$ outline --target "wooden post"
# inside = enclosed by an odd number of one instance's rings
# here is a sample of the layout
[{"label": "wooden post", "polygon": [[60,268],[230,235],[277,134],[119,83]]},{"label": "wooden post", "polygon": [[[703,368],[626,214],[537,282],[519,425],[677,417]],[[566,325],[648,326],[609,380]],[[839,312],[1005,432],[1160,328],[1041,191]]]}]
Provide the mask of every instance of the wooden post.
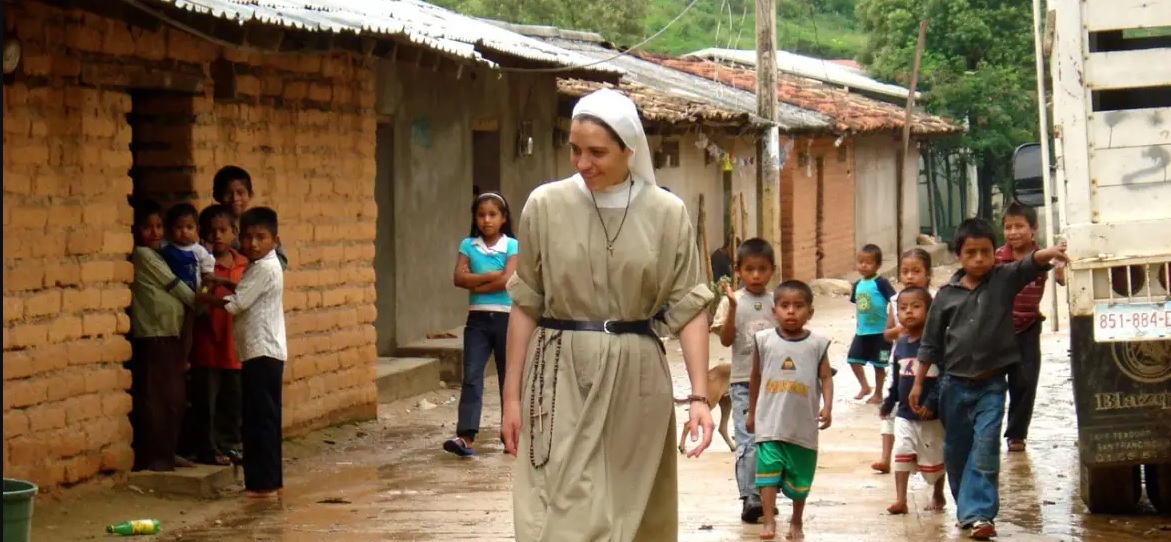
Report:
[{"label": "wooden post", "polygon": [[906,164],[910,157],[908,156],[910,141],[912,117],[921,60],[925,44],[925,38],[928,24],[926,20],[921,20],[915,53],[909,91],[906,104],[901,153],[897,161],[896,206],[897,227],[896,234],[896,251],[899,256],[904,252],[903,228],[904,218],[904,191]]},{"label": "wooden post", "polygon": [[758,116],[773,123],[764,130],[762,139],[758,142],[757,217],[757,230],[760,236],[773,246],[778,264],[771,286],[783,275],[780,263],[783,259],[781,216],[780,164],[779,133],[776,125],[778,100],[776,54],[776,9],[774,0],[756,0],[756,39],[757,53],[756,86],[758,105]]},{"label": "wooden post", "polygon": [[711,256],[707,239],[706,230],[706,220],[705,199],[703,194],[698,195],[698,221],[697,234],[699,237],[699,243],[704,265],[704,273],[707,278],[708,284],[714,282],[711,263]]}]

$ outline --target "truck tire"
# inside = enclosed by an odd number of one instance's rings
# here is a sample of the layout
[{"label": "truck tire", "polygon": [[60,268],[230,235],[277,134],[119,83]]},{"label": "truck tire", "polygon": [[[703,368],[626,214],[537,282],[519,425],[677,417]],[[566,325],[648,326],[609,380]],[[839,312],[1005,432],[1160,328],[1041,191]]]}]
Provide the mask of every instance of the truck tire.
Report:
[{"label": "truck tire", "polygon": [[1147,496],[1154,508],[1164,515],[1171,515],[1171,465],[1161,465],[1149,464],[1144,466],[1144,474]]},{"label": "truck tire", "polygon": [[1142,495],[1142,484],[1140,466],[1109,467],[1091,466],[1082,463],[1081,470],[1080,492],[1083,501],[1092,514],[1130,514],[1136,511]]}]

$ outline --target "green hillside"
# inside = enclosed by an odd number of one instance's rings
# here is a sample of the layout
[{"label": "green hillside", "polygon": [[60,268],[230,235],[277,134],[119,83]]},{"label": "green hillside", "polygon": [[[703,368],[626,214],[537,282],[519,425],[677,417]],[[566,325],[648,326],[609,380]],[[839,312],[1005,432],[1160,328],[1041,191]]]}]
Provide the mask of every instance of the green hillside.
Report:
[{"label": "green hillside", "polygon": [[[856,58],[865,45],[865,36],[857,27],[854,16],[854,0],[778,0],[777,34],[778,48],[785,50],[825,58]],[[751,49],[755,47],[755,23],[754,2],[750,0],[700,0],[689,13],[661,36],[644,47],[649,51],[670,54],[681,54],[708,47]],[[645,22],[645,35],[650,35],[662,28],[689,4],[689,0],[649,0]]]},{"label": "green hillside", "polygon": [[[473,16],[492,18],[518,23],[552,25],[568,29],[596,31],[619,45],[629,46],[639,42],[663,28],[689,5],[692,0],[591,0],[589,4],[571,3],[561,0],[429,0],[439,5]],[[865,44],[865,37],[856,24],[854,9],[858,0],[776,0],[778,16],[778,45],[780,49],[826,58],[856,59]],[[755,0],[698,0],[695,6],[661,35],[642,48],[647,51],[669,54],[682,54],[710,47],[751,49],[755,47]]]}]

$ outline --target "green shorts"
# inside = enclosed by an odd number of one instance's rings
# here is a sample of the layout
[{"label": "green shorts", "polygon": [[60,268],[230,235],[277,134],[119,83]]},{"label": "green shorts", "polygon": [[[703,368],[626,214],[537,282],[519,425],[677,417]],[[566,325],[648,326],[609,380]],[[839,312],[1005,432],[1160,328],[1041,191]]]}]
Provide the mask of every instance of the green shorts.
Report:
[{"label": "green shorts", "polygon": [[815,473],[817,461],[817,451],[786,442],[774,441],[756,443],[756,486],[761,487],[778,487],[785,496],[793,500],[803,500],[808,496]]}]

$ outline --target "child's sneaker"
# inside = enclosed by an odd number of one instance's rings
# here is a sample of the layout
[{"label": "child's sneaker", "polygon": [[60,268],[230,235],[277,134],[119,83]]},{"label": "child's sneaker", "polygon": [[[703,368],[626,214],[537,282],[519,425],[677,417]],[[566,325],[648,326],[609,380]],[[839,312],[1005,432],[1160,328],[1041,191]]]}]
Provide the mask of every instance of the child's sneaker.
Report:
[{"label": "child's sneaker", "polygon": [[971,539],[978,540],[988,540],[997,536],[997,532],[993,523],[989,521],[980,520],[973,523],[971,530],[969,535]]}]

